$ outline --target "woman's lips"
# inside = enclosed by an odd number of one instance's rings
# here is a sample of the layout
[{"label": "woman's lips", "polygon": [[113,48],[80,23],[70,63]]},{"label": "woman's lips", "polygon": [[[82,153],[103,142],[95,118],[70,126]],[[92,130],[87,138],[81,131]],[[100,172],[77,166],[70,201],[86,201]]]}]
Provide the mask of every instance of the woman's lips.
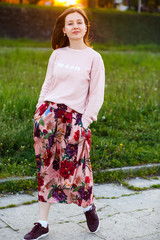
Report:
[{"label": "woman's lips", "polygon": [[73,32],[73,34],[78,34],[79,32],[80,31],[77,31]]}]

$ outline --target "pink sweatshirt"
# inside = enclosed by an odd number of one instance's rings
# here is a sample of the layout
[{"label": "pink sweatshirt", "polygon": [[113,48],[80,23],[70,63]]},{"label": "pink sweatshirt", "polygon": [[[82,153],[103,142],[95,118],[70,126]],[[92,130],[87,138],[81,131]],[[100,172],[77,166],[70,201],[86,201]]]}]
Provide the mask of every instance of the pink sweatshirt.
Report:
[{"label": "pink sweatshirt", "polygon": [[68,46],[54,50],[50,57],[46,74],[45,80],[42,87],[38,103],[37,108],[45,101],[51,101],[57,103],[62,103],[82,114],[82,122],[84,127],[87,128],[92,121],[96,121],[98,113],[103,103],[104,99],[105,72],[103,61],[101,55],[90,47],[81,50],[77,49],[73,49]]}]

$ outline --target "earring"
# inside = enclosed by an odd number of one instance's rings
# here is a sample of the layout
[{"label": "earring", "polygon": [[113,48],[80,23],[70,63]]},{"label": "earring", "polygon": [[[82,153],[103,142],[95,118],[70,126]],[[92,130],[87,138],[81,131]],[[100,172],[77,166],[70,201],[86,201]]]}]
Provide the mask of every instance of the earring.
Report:
[{"label": "earring", "polygon": [[65,36],[66,36],[65,32],[64,35]]}]

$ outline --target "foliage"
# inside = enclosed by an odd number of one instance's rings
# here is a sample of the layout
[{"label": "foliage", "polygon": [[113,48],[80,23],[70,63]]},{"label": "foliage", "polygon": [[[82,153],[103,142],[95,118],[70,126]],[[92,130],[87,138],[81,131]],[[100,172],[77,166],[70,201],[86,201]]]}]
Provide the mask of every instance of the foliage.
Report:
[{"label": "foliage", "polygon": [[37,179],[33,180],[29,179],[30,180],[22,180],[16,181],[18,180],[7,181],[3,183],[0,184],[0,193],[4,193],[8,192],[13,193],[24,191],[28,191],[35,190],[38,188],[37,183]]},{"label": "foliage", "polygon": [[36,4],[41,0],[28,0],[29,4]]},{"label": "foliage", "polygon": [[124,181],[127,179],[138,177],[151,177],[155,175],[160,175],[160,167],[154,167],[150,169],[144,168],[146,169],[141,169],[135,172],[129,171],[130,172],[121,171],[123,170],[111,171],[107,171],[103,172],[99,171],[94,174],[94,181],[95,183],[99,183],[108,182],[106,183],[116,182],[120,183],[124,186],[128,187],[129,185]]},{"label": "foliage", "polygon": [[95,9],[90,16],[93,32],[94,30],[94,36],[93,40],[110,45],[122,45],[155,44],[159,44],[159,39],[160,34],[157,30],[160,23],[160,17],[158,14],[152,15],[152,16],[146,13],[142,13],[140,14],[129,11],[125,12],[102,11]]},{"label": "foliage", "polygon": [[[152,14],[146,13],[140,13],[134,12],[130,10],[125,12],[121,12],[117,10],[113,9],[95,8],[87,8],[86,11],[91,22],[91,32],[90,37],[96,42],[102,43],[106,45],[124,45],[155,44],[160,45],[160,33],[159,29],[160,23],[160,15],[157,13]],[[60,15],[65,8],[50,7],[45,6],[27,5],[16,5],[16,6],[0,3],[1,14],[0,17],[0,21],[2,21],[4,26],[1,30],[1,37],[9,36],[13,38],[24,37],[30,37],[34,39],[45,39],[49,41],[51,37],[54,24],[58,15]],[[17,24],[17,18],[18,20],[18,28],[16,28]],[[23,21],[21,21],[22,15],[23,17]]]}]

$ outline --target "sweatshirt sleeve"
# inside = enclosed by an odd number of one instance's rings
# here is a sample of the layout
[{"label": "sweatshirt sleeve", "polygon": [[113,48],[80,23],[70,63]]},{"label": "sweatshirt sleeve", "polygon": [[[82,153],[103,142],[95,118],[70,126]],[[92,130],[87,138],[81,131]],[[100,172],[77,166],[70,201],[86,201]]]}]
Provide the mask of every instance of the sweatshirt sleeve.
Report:
[{"label": "sweatshirt sleeve", "polygon": [[53,79],[53,69],[55,57],[55,52],[53,52],[50,57],[49,60],[46,73],[45,79],[43,84],[41,90],[38,102],[36,106],[37,109],[44,101],[46,95],[49,89],[51,83]]},{"label": "sweatshirt sleeve", "polygon": [[97,120],[97,116],[100,109],[103,103],[104,99],[104,95],[105,77],[105,70],[103,61],[101,56],[98,52],[96,58],[93,59],[91,71],[91,75],[89,90],[88,103],[86,107],[85,111],[82,117],[82,121],[84,128],[87,128],[92,122]]}]

